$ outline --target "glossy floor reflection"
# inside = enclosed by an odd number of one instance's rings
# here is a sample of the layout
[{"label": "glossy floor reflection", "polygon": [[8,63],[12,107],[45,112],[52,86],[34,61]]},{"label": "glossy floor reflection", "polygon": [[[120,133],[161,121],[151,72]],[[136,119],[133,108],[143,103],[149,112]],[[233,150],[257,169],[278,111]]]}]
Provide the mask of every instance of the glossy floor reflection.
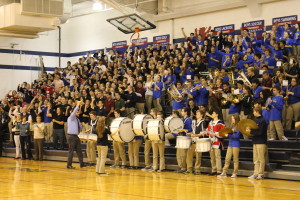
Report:
[{"label": "glossy floor reflection", "polygon": [[[52,199],[57,200],[61,199],[65,200],[84,199],[115,199],[119,200],[124,199],[137,200],[150,199],[161,200],[190,199],[220,200],[218,199],[242,200],[249,199],[258,200],[273,199],[271,200],[281,199],[298,200],[300,197],[300,182],[267,179],[262,181],[253,180],[249,180],[245,177],[240,177],[233,179],[229,177],[225,178],[212,177],[205,175],[189,175],[179,174],[172,172],[155,173],[138,170],[120,169],[111,169],[107,167],[108,176],[98,175],[94,172],[95,167],[91,167],[80,169],[70,170],[65,168],[66,163],[62,162],[46,161],[24,161],[20,160],[16,161],[11,158],[0,158],[0,189],[1,187],[0,199]],[[75,167],[79,167],[79,164],[74,164]]]}]

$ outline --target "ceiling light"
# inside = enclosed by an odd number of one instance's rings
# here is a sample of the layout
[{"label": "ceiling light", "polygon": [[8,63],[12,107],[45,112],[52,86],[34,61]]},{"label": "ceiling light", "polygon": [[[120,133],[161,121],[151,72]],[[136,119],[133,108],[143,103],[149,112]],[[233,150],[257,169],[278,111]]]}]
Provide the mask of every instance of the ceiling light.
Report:
[{"label": "ceiling light", "polygon": [[102,3],[98,2],[95,2],[93,5],[93,10],[99,11],[103,9],[103,7]]}]

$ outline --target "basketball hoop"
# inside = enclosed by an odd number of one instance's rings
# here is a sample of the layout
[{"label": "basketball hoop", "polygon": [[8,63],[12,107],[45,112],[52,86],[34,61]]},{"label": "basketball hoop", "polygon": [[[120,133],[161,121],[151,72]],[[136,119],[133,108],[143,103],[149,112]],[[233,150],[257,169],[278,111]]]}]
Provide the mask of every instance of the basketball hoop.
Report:
[{"label": "basketball hoop", "polygon": [[[133,45],[133,40],[138,40],[140,37],[140,30],[141,32],[140,28],[135,28],[134,33],[131,35],[130,40]],[[133,39],[134,35],[138,36],[135,38],[134,37]]]}]

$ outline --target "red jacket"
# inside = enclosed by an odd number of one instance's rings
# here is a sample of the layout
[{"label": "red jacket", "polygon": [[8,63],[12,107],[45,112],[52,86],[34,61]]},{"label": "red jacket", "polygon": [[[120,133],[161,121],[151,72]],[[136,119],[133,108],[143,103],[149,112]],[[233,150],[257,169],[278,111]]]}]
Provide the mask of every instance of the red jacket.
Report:
[{"label": "red jacket", "polygon": [[[207,132],[208,137],[210,134],[210,132],[216,133],[218,135],[220,130],[224,128],[225,128],[225,126],[223,122],[223,121],[218,120],[217,122],[210,121],[209,125],[208,123]],[[211,136],[212,138],[212,147],[214,148],[218,148],[216,149],[220,148],[220,144],[222,146],[224,146],[223,141],[217,136]]]}]

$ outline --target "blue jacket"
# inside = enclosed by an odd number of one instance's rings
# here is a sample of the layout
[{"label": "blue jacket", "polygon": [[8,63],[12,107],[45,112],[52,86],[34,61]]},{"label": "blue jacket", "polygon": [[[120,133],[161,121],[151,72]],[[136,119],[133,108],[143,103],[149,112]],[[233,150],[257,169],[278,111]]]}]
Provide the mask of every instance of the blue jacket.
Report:
[{"label": "blue jacket", "polygon": [[269,125],[270,116],[270,112],[268,110],[264,109],[262,109],[262,115],[267,125],[268,123]]},{"label": "blue jacket", "polygon": [[284,100],[282,96],[275,96],[272,98],[272,102],[269,104],[270,112],[270,116],[269,120],[281,120],[282,118],[282,111],[284,104]]},{"label": "blue jacket", "polygon": [[260,95],[259,93],[263,90],[261,86],[258,86],[258,87],[252,90],[253,94],[253,98],[256,99],[260,98],[259,94]]},{"label": "blue jacket", "polygon": [[240,139],[241,133],[240,131],[236,131],[238,132],[234,132],[233,134],[228,134],[229,140],[228,148],[229,147],[240,147]]},{"label": "blue jacket", "polygon": [[231,114],[240,113],[240,108],[241,110],[240,104],[237,104],[231,103],[231,105],[230,105],[228,114]]},{"label": "blue jacket", "polygon": [[199,106],[203,104],[203,103],[207,104],[208,102],[209,95],[209,91],[205,88],[202,88],[198,90],[198,93],[196,97],[195,98],[196,105]]}]

